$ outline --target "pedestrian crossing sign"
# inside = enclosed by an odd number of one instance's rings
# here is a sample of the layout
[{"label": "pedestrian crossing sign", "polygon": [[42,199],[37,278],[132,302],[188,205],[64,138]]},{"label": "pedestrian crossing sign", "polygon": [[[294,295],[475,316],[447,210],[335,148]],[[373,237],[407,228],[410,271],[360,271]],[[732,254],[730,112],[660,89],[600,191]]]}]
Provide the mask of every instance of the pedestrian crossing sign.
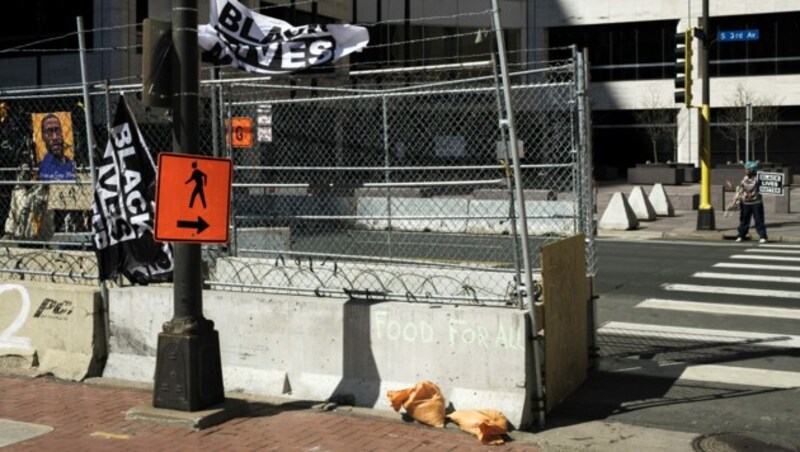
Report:
[{"label": "pedestrian crossing sign", "polygon": [[231,159],[180,153],[161,152],[158,159],[156,187],[155,240],[163,242],[215,243],[227,243],[229,239],[232,170]]}]

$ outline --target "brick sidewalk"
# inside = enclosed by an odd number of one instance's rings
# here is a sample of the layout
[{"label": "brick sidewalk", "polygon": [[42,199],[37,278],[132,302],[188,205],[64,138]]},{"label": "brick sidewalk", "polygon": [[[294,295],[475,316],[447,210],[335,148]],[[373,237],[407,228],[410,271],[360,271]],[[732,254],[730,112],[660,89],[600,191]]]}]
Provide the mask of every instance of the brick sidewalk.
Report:
[{"label": "brick sidewalk", "polygon": [[515,442],[493,447],[484,446],[473,436],[451,428],[435,429],[416,423],[408,423],[398,420],[365,417],[349,413],[327,412],[309,408],[252,403],[250,413],[217,426],[195,432],[152,424],[125,421],[125,412],[134,406],[150,402],[152,395],[151,391],[91,385],[40,378],[0,377],[0,418],[48,425],[54,428],[52,432],[8,447],[3,450],[70,451],[111,450],[115,451],[210,450],[237,450],[398,451],[422,450],[441,451],[457,450],[538,451],[534,445]]}]

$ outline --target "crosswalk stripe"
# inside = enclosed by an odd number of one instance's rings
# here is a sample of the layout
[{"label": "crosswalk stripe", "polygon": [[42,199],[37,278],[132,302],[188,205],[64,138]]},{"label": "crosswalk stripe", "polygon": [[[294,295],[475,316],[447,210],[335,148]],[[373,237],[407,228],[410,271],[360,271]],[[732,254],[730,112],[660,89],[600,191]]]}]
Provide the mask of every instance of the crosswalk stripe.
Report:
[{"label": "crosswalk stripe", "polygon": [[705,272],[696,272],[691,277],[702,278],[730,280],[757,281],[783,283],[800,283],[800,277],[782,276],[764,275],[729,273]]},{"label": "crosswalk stripe", "polygon": [[789,261],[792,262],[800,262],[800,257],[775,256],[769,255],[749,255],[744,254],[740,255],[733,255],[729,258],[736,259],[759,260]]},{"label": "crosswalk stripe", "polygon": [[710,303],[679,300],[652,298],[648,298],[636,305],[636,308],[643,308],[660,309],[691,312],[697,312],[726,315],[736,315],[756,317],[762,317],[800,320],[800,309],[795,309],[741,305],[721,303]]},{"label": "crosswalk stripe", "polygon": [[762,244],[758,247],[765,248],[789,248],[800,249],[800,245],[794,244]]},{"label": "crosswalk stripe", "polygon": [[671,339],[680,339],[718,343],[742,343],[767,347],[790,348],[800,348],[800,336],[787,335],[759,332],[732,331],[647,324],[610,321],[598,328],[598,334],[615,335],[633,337],[667,337]]},{"label": "crosswalk stripe", "polygon": [[758,264],[736,263],[729,263],[723,262],[714,264],[713,267],[720,268],[733,268],[744,269],[765,270],[788,271],[800,271],[800,266],[773,265],[767,264]]},{"label": "crosswalk stripe", "polygon": [[668,283],[662,284],[662,288],[669,291],[677,291],[731,295],[739,295],[783,298],[800,299],[800,291],[789,291],[783,290],[761,289],[721,286],[711,286],[688,284],[673,284]]},{"label": "crosswalk stripe", "polygon": [[730,384],[734,385],[779,388],[784,389],[800,387],[800,373],[784,371],[716,365],[690,365],[683,372],[679,378],[681,380],[687,380]]},{"label": "crosswalk stripe", "polygon": [[800,250],[765,248],[758,247],[756,248],[751,248],[745,249],[745,252],[754,253],[760,253],[783,254],[800,254]]}]

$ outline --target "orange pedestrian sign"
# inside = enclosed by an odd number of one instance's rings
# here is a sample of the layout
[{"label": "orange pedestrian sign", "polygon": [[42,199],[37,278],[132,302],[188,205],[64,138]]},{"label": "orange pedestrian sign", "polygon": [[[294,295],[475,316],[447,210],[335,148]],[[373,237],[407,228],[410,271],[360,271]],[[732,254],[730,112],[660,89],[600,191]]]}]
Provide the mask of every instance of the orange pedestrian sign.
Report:
[{"label": "orange pedestrian sign", "polygon": [[252,118],[246,117],[234,117],[226,125],[228,128],[228,140],[227,140],[232,147],[241,148],[252,148],[254,144],[253,126],[253,122]]},{"label": "orange pedestrian sign", "polygon": [[229,227],[231,195],[232,163],[230,159],[201,156],[190,154],[161,152],[158,159],[156,190],[155,239],[162,242],[225,243],[229,241]]}]

